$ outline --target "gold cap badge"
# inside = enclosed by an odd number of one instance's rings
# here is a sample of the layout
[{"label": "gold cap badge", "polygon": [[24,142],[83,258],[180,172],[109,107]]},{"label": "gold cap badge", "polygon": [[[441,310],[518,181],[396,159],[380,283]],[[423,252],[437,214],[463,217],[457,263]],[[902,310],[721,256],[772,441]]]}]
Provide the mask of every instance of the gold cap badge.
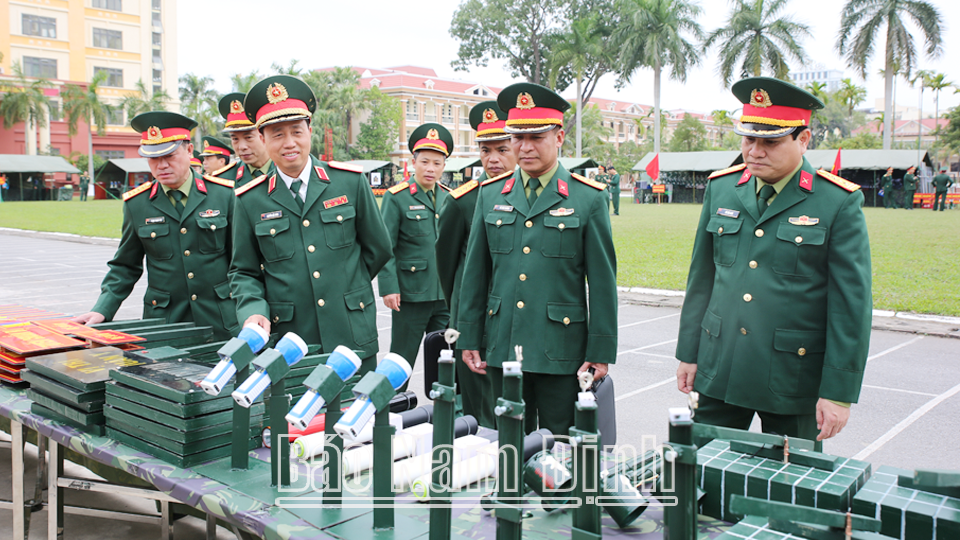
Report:
[{"label": "gold cap badge", "polygon": [[488,123],[497,122],[499,119],[495,111],[488,108],[483,112],[484,123]]},{"label": "gold cap badge", "polygon": [[272,83],[267,89],[267,98],[270,104],[275,104],[287,100],[289,97],[287,90],[281,83]]},{"label": "gold cap badge", "polygon": [[155,126],[150,126],[147,131],[147,138],[149,141],[156,142],[162,140],[162,134],[159,128]]},{"label": "gold cap badge", "polygon": [[517,103],[516,107],[520,109],[531,109],[535,107],[534,101],[531,95],[527,92],[523,92],[518,95],[517,99]]},{"label": "gold cap badge", "polygon": [[760,108],[765,108],[773,105],[773,103],[771,102],[769,94],[765,90],[761,89],[754,89],[751,93],[750,105]]},{"label": "gold cap badge", "polygon": [[244,111],[243,107],[240,101],[236,100],[233,100],[230,105],[231,111],[231,112],[236,113],[243,113]]},{"label": "gold cap badge", "polygon": [[439,140],[439,135],[437,130],[435,129],[430,129],[427,134],[426,138],[428,139],[435,140]]}]

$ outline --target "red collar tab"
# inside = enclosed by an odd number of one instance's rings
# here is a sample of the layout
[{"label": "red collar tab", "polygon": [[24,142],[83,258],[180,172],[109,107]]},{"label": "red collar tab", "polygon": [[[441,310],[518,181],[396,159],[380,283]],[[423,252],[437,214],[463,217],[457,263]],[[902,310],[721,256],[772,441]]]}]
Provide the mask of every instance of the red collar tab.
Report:
[{"label": "red collar tab", "polygon": [[272,193],[275,190],[276,186],[276,174],[275,174],[270,177],[268,184],[268,193]]},{"label": "red collar tab", "polygon": [[806,191],[810,192],[813,188],[812,181],[813,183],[813,175],[806,171],[801,171],[800,174],[799,186]]},{"label": "red collar tab", "polygon": [[417,193],[417,186],[416,182],[411,182],[410,185],[410,193],[413,195]]},{"label": "red collar tab", "polygon": [[749,169],[745,169],[742,174],[740,179],[737,185],[739,186],[744,184],[748,182],[750,179],[752,175]]},{"label": "red collar tab", "polygon": [[200,177],[196,177],[196,186],[199,191],[206,194],[207,190],[204,182],[202,178]]},{"label": "red collar tab", "polygon": [[324,181],[329,182],[329,178],[326,172],[325,173],[325,169],[320,166],[315,166],[315,170],[320,180]]},{"label": "red collar tab", "polygon": [[150,194],[150,198],[152,199],[157,195],[159,186],[160,185],[159,181],[155,181],[152,186]]},{"label": "red collar tab", "polygon": [[568,185],[566,181],[558,178],[558,193],[564,197],[568,197],[569,195]]},{"label": "red collar tab", "polygon": [[242,177],[244,173],[244,167],[245,165],[241,163],[238,167],[237,171],[236,178],[237,181],[241,180]]},{"label": "red collar tab", "polygon": [[516,177],[514,176],[507,180],[501,192],[501,194],[506,194],[511,192],[513,188],[515,181]]}]

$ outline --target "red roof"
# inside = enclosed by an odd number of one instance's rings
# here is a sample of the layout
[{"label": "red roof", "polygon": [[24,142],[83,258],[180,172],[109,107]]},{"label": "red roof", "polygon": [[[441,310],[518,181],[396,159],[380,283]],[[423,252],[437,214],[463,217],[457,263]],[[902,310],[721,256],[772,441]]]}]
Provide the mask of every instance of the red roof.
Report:
[{"label": "red roof", "polygon": [[[894,120],[893,125],[893,132],[897,135],[905,136],[910,134],[917,135],[918,131],[917,126],[917,120],[909,119],[911,120]],[[920,122],[923,127],[922,133],[927,134],[931,133],[939,123],[942,128],[946,128],[949,122],[945,119],[924,118]],[[866,132],[867,133],[878,134],[882,134],[882,125],[877,119],[869,121],[866,125],[859,127],[853,131],[854,134]]]}]

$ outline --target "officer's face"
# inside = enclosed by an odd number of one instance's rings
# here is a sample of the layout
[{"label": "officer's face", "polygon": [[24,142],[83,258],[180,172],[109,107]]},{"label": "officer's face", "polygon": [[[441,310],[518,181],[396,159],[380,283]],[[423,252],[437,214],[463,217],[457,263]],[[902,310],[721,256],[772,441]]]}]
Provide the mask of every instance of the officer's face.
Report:
[{"label": "officer's face", "polygon": [[744,161],[752,174],[766,180],[773,182],[783,179],[795,169],[801,163],[803,154],[811,137],[810,131],[806,128],[798,136],[796,140],[790,135],[768,139],[745,136],[742,141],[741,148]]},{"label": "officer's face", "polygon": [[501,141],[479,142],[481,163],[488,177],[494,177],[514,169],[517,163],[517,159],[509,140],[503,140]]},{"label": "officer's face", "polygon": [[204,174],[212,175],[212,174],[227,164],[227,158],[217,155],[219,156],[206,156],[202,158]]},{"label": "officer's face", "polygon": [[269,158],[263,136],[259,131],[255,130],[247,130],[249,131],[235,132],[230,133],[231,143],[240,160],[244,163],[258,169],[263,166]]},{"label": "officer's face", "polygon": [[563,146],[564,130],[556,128],[544,133],[522,134],[512,134],[510,142],[514,152],[518,157],[518,162],[521,169],[534,177],[538,177],[547,172],[554,166],[557,160],[559,149]]},{"label": "officer's face", "polygon": [[263,134],[268,155],[283,173],[291,177],[298,177],[310,160],[311,129],[306,120],[298,121],[282,122],[268,125],[263,128]]},{"label": "officer's face", "polygon": [[433,188],[442,175],[445,163],[445,157],[442,153],[428,150],[419,150],[414,163],[414,169],[417,183],[426,190],[434,189]]},{"label": "officer's face", "polygon": [[148,162],[152,175],[163,185],[174,189],[179,187],[192,176],[192,172],[190,168],[190,160],[193,150],[193,144],[182,144],[172,153],[162,157],[148,158]]}]

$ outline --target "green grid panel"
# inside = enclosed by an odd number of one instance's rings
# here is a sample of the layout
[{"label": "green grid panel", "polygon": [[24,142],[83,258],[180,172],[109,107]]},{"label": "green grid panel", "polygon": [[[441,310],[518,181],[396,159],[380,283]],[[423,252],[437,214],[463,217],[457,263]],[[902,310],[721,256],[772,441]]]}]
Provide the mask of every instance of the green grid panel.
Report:
[{"label": "green grid panel", "polygon": [[913,476],[912,471],[885,466],[881,466],[857,494],[854,498],[852,510],[856,514],[870,516],[881,520],[881,534],[903,540],[960,540],[960,499],[948,497],[910,488],[906,488],[898,486],[898,477],[902,475]]}]

